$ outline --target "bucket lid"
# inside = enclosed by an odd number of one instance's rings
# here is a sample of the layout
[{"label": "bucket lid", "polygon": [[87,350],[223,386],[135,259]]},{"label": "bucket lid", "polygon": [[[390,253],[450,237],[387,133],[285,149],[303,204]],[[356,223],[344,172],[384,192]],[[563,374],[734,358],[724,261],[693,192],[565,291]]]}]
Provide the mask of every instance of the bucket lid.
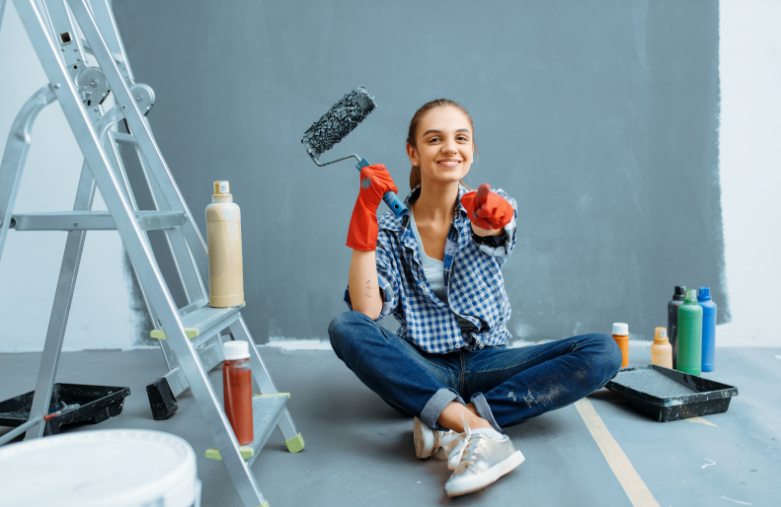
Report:
[{"label": "bucket lid", "polygon": [[612,334],[615,335],[623,336],[628,335],[628,324],[626,323],[613,323],[613,329]]},{"label": "bucket lid", "polygon": [[250,358],[248,342],[241,340],[234,340],[223,343],[223,354],[225,360],[236,360]]},{"label": "bucket lid", "polygon": [[11,444],[0,449],[0,475],[3,479],[3,506],[47,505],[91,507],[110,505],[116,507],[136,507],[159,504],[162,498],[164,505],[187,506],[195,503],[198,484],[195,453],[189,443],[176,435],[152,430],[114,429],[110,430],[80,431]]}]

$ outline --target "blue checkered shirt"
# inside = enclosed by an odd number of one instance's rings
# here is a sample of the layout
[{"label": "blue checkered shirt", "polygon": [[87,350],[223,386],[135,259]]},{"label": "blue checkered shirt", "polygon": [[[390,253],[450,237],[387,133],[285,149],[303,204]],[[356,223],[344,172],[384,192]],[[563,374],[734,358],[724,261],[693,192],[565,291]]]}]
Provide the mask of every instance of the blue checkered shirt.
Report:
[{"label": "blue checkered shirt", "polygon": [[[491,189],[510,203],[515,211],[513,219],[505,228],[505,234],[494,237],[482,238],[473,234],[466,211],[460,202],[462,195],[470,190],[460,184],[456,211],[447,236],[443,261],[447,303],[439,299],[433,292],[425,277],[417,242],[408,216],[397,217],[390,211],[378,218],[379,230],[376,252],[376,260],[379,286],[383,293],[384,303],[377,321],[392,313],[400,324],[397,334],[429,353],[447,353],[463,348],[468,350],[505,344],[511,335],[506,326],[512,312],[505,289],[501,268],[514,248],[517,211],[516,202],[501,189]],[[404,201],[408,206],[418,198],[421,189],[417,186]],[[351,309],[349,294],[346,290],[345,300]]]}]

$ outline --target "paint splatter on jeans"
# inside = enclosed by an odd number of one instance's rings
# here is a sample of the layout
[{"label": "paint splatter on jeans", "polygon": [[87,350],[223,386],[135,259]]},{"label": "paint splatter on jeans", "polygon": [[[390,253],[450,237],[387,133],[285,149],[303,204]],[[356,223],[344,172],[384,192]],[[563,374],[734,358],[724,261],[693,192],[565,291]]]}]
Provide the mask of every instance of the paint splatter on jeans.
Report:
[{"label": "paint splatter on jeans", "polygon": [[432,428],[439,428],[436,422],[442,410],[449,402],[471,400],[480,414],[498,429],[518,424],[530,418],[574,402],[601,387],[618,371],[622,359],[620,350],[612,338],[603,334],[588,334],[528,347],[508,348],[504,346],[488,347],[472,351],[458,351],[446,354],[429,354],[384,328],[360,312],[348,312],[336,317],[330,324],[329,333],[334,351],[364,384],[393,406],[411,415],[417,416]]}]

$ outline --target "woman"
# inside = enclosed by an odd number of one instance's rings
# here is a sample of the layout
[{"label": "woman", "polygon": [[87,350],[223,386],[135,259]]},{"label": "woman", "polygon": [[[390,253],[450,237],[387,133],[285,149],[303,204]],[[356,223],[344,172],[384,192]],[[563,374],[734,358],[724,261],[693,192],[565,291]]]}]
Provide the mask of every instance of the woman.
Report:
[{"label": "woman", "polygon": [[[396,217],[390,211],[378,219],[375,215],[385,191],[398,191],[386,169],[380,163],[361,170],[361,188],[350,223],[347,246],[353,249],[346,300],[352,310],[333,319],[328,331],[336,355],[369,387],[389,404],[413,416],[415,448],[418,458],[448,454],[448,466],[453,471],[444,488],[449,497],[480,490],[516,468],[525,458],[501,430],[534,416],[570,404],[604,385],[618,371],[622,353],[610,336],[591,334],[523,348],[507,348],[510,307],[500,269],[514,248],[516,204],[505,192],[482,184],[478,192],[470,192],[459,182],[468,173],[476,150],[473,121],[464,108],[451,100],[441,99],[424,104],[411,119],[406,148],[412,167],[407,217]],[[401,327],[393,334],[376,322],[392,313]]]}]

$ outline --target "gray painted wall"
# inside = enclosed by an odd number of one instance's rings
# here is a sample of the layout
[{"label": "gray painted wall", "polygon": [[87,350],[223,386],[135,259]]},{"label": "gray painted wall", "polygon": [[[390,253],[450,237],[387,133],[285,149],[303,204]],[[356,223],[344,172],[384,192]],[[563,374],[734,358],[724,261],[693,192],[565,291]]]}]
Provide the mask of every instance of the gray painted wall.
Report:
[{"label": "gray painted wall", "polygon": [[730,320],[725,291],[718,162],[719,93],[717,1],[644,1],[364,2],[242,2],[115,0],[115,11],[137,79],[153,86],[158,100],[150,119],[159,143],[202,230],[213,179],[229,179],[243,216],[246,320],[258,343],[271,337],[326,338],[329,320],[346,309],[342,300],[351,255],[344,243],[359,180],[350,162],[317,169],[299,143],[304,130],[350,89],[363,84],[377,99],[378,109],[327,156],[356,152],[388,167],[403,194],[407,194],[409,165],[404,146],[409,120],[420,104],[443,96],[461,102],[473,115],[480,160],[470,171],[472,187],[487,181],[508,191],[519,202],[518,247],[503,271],[514,312],[508,328],[518,338],[541,341],[594,331],[609,332],[612,321],[628,321],[633,337],[650,339],[655,326],[666,325],[666,305],[675,284],[710,285],[720,309],[719,322]]}]

